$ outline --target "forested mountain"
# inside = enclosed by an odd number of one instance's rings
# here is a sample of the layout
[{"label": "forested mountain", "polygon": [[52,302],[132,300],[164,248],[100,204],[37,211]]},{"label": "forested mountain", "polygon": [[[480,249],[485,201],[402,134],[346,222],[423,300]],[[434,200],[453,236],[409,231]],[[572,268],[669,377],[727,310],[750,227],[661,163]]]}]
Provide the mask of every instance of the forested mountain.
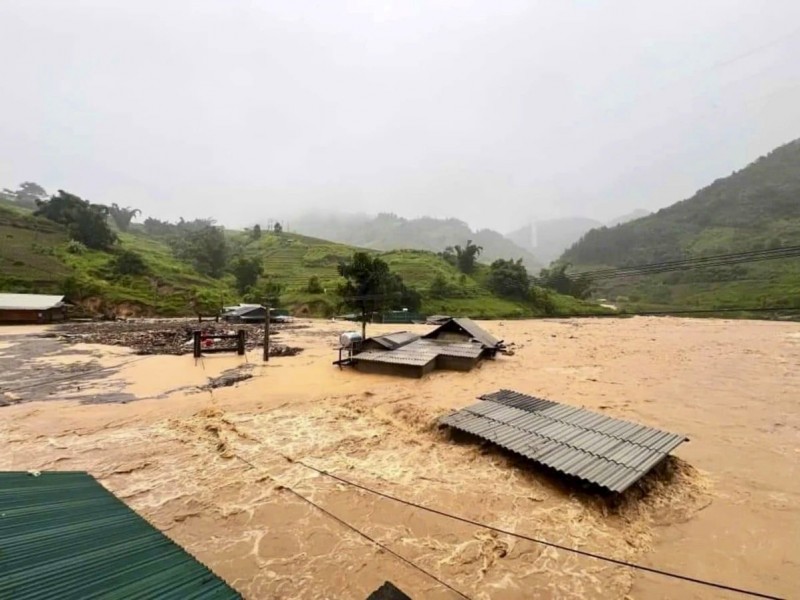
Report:
[{"label": "forested mountain", "polygon": [[296,232],[357,246],[382,250],[415,249],[442,252],[447,246],[465,245],[468,240],[484,248],[478,260],[487,264],[499,259],[522,259],[525,266],[530,270],[536,270],[542,266],[541,261],[529,251],[519,246],[496,231],[485,229],[474,231],[464,222],[457,219],[437,219],[426,217],[415,219],[405,219],[393,214],[382,213],[376,216],[338,214],[322,216],[309,215],[293,220],[290,228]]},{"label": "forested mountain", "polygon": [[[594,266],[631,266],[679,259],[800,245],[800,140],[795,140],[758,159],[743,169],[714,182],[691,197],[643,218],[621,225],[591,230],[563,255],[562,259],[582,268]],[[719,301],[725,298],[736,301],[746,298],[770,301],[791,302],[790,297],[800,294],[800,266],[795,258],[759,263],[689,271],[668,276],[643,278],[637,282],[618,282],[615,290],[629,292],[638,286],[636,292],[645,300],[672,303]],[[656,299],[651,291],[660,282],[676,286],[672,288],[661,286]]]},{"label": "forested mountain", "polygon": [[636,209],[627,214],[622,215],[610,220],[605,224],[607,227],[611,227],[619,225],[645,217],[651,214],[651,212],[647,210],[641,209]]},{"label": "forested mountain", "polygon": [[[537,221],[507,234],[506,237],[533,254],[544,263],[548,264],[559,257],[585,234],[595,228],[602,227],[603,223],[594,219],[583,217],[569,217]],[[639,209],[625,215],[620,216],[609,221],[606,225],[611,226],[634,220],[650,214],[647,210]]]},{"label": "forested mountain", "polygon": [[537,221],[519,229],[507,234],[508,238],[537,256],[542,261],[547,264],[556,259],[585,233],[593,228],[602,226],[602,223],[593,219],[580,217],[563,218]]},{"label": "forested mountain", "polygon": [[577,264],[630,265],[719,253],[760,249],[800,242],[800,140],[796,140],[777,149],[741,170],[716,181],[690,198],[663,209],[647,217],[614,227],[592,230],[564,254],[564,258]]}]

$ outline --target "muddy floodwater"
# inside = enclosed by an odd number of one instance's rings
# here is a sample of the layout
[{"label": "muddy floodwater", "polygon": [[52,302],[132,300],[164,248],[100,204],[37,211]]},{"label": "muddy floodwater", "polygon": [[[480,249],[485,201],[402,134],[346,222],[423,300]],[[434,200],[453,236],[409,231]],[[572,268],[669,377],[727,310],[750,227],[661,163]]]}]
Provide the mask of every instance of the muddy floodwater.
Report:
[{"label": "muddy floodwater", "polygon": [[[619,319],[482,322],[482,326],[511,345],[514,354],[483,363],[470,373],[437,371],[418,381],[333,367],[339,333],[353,325],[316,320],[280,333],[280,343],[304,349],[300,354],[262,361],[260,348],[242,356],[219,354],[196,360],[190,355],[136,355],[132,349],[39,336],[53,331],[40,327],[0,328],[0,470],[85,470],[248,598],[362,599],[388,579],[416,599],[454,599],[456,594],[376,546],[294,494],[300,494],[475,599],[560,598],[736,598],[742,596],[599,561],[452,520],[365,492],[309,469],[307,465],[420,504],[568,547],[783,597],[798,597],[800,574],[800,325],[793,323],[655,318]],[[452,436],[435,425],[439,417],[499,388],[509,388],[689,436],[669,460],[621,497],[608,496],[472,439]],[[209,380],[239,371],[251,377],[216,386]],[[395,331],[403,326],[373,326],[368,333]]]}]

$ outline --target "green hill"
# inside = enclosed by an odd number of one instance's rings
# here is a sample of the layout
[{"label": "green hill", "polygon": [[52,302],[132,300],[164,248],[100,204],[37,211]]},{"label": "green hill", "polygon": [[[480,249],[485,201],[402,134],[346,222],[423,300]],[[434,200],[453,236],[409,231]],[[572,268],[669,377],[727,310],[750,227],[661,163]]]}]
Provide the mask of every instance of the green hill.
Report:
[{"label": "green hill", "polygon": [[[563,254],[562,260],[571,262],[577,270],[597,267],[628,266],[746,251],[768,249],[800,244],[800,140],[795,140],[760,158],[743,169],[716,181],[693,196],[649,216],[614,227],[594,229]],[[723,267],[701,269],[608,282],[599,287],[598,294],[611,298],[622,296],[640,304],[683,307],[784,306],[800,304],[800,262],[796,258]]]},{"label": "green hill", "polygon": [[448,246],[465,246],[469,239],[484,249],[479,259],[482,263],[490,263],[498,259],[521,259],[528,270],[532,272],[539,269],[543,264],[532,253],[494,230],[486,229],[472,231],[466,223],[457,219],[438,219],[426,217],[414,219],[406,219],[393,214],[384,213],[377,216],[339,214],[323,216],[309,215],[292,221],[292,230],[362,247],[386,251],[390,250],[413,249],[441,252]]},{"label": "green hill", "polygon": [[[118,232],[119,242],[113,252],[91,250],[71,242],[64,227],[33,215],[31,211],[3,201],[0,208],[0,291],[65,293],[73,302],[80,303],[94,313],[110,312],[166,316],[192,314],[194,299],[213,305],[234,303],[242,300],[235,288],[235,278],[229,273],[216,280],[200,274],[191,263],[177,258],[166,237],[147,234],[141,226],[133,226],[128,233]],[[292,233],[265,232],[257,239],[243,231],[225,231],[233,256],[257,257],[262,261],[263,271],[262,281],[270,281],[281,286],[280,302],[298,314],[324,316],[335,314],[340,307],[336,289],[341,280],[337,271],[339,261],[350,257],[358,248]],[[381,254],[393,271],[400,274],[406,284],[423,294],[422,312],[467,315],[479,318],[501,318],[530,316],[536,313],[529,306],[496,297],[485,286],[488,268],[483,265],[469,278],[434,253],[423,251],[395,251]],[[142,275],[119,275],[113,265],[121,250],[131,251],[141,256],[148,272]],[[553,294],[552,299],[559,314],[598,310],[573,299]],[[446,298],[431,298],[430,285],[438,273],[451,285],[452,293]],[[310,277],[317,277],[323,290],[319,293],[308,293]]]}]

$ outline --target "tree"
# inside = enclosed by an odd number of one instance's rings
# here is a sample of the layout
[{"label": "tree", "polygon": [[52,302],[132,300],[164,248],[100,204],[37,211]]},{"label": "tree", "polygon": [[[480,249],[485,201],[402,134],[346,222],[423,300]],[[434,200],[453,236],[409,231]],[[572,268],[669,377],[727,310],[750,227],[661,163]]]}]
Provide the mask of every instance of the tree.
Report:
[{"label": "tree", "polygon": [[478,257],[483,251],[482,247],[472,243],[472,240],[468,240],[466,245],[463,249],[459,244],[452,247],[448,247],[439,255],[446,261],[459,269],[462,273],[469,274],[474,273],[476,262]]},{"label": "tree", "polygon": [[573,278],[566,274],[566,270],[571,266],[570,263],[565,262],[548,269],[541,269],[538,283],[542,286],[553,290],[559,293],[573,296],[579,299],[584,299],[588,297],[591,291],[592,281],[589,277],[585,275]]},{"label": "tree", "polygon": [[338,287],[344,305],[361,312],[362,320],[362,333],[365,334],[366,321],[377,313],[381,313],[387,308],[408,308],[416,310],[419,306],[420,296],[416,291],[406,287],[399,275],[391,272],[387,263],[377,256],[373,256],[365,252],[355,252],[350,261],[339,263],[338,272],[346,281]]},{"label": "tree", "polygon": [[119,229],[121,231],[125,232],[129,230],[130,224],[134,217],[141,214],[141,210],[128,207],[124,208],[119,207],[116,203],[113,203],[109,210],[111,217]]},{"label": "tree", "polygon": [[168,221],[163,221],[150,217],[148,217],[143,224],[145,232],[149,235],[158,236],[164,236],[172,234],[176,231],[176,226]]},{"label": "tree", "polygon": [[245,301],[262,304],[266,302],[273,308],[280,305],[280,297],[285,290],[286,285],[274,280],[268,276],[266,280],[261,285],[251,287],[244,297]]},{"label": "tree", "polygon": [[206,226],[196,230],[191,226],[183,235],[170,239],[169,242],[176,256],[181,259],[191,261],[199,272],[214,278],[220,278],[224,273],[228,261],[229,249],[222,227]]},{"label": "tree", "polygon": [[282,225],[278,222],[276,221],[273,227],[273,231],[277,234],[281,234],[283,230],[283,229]]},{"label": "tree", "polygon": [[25,208],[36,209],[38,201],[43,201],[47,199],[47,193],[43,187],[33,182],[23,182],[16,191],[4,189],[2,194],[14,202]]},{"label": "tree", "polygon": [[307,286],[307,292],[313,294],[319,294],[324,292],[323,288],[318,277],[316,276],[310,276]]},{"label": "tree", "polygon": [[263,271],[262,261],[258,257],[247,258],[240,256],[233,264],[231,269],[236,279],[236,288],[242,296],[253,286],[257,283],[259,277]]},{"label": "tree", "polygon": [[447,262],[456,268],[458,265],[458,260],[454,248],[448,245],[443,252],[439,253],[439,256],[443,258]]},{"label": "tree", "polygon": [[118,239],[108,226],[108,207],[97,204],[92,204],[72,194],[59,190],[57,195],[52,196],[49,200],[38,200],[35,215],[43,217],[66,226],[70,237],[93,249],[104,250],[110,249]]},{"label": "tree", "polygon": [[204,288],[195,288],[192,292],[190,302],[193,311],[200,319],[204,316],[214,315],[218,318],[222,308],[223,299],[214,292]]},{"label": "tree", "polygon": [[550,315],[555,314],[556,308],[550,290],[532,285],[530,287],[529,300],[531,305],[535,308],[542,310],[545,314]]},{"label": "tree", "polygon": [[142,275],[147,273],[148,269],[146,264],[142,258],[138,253],[128,250],[121,250],[117,255],[113,261],[113,267],[116,273],[120,275]]},{"label": "tree", "polygon": [[529,299],[530,287],[530,279],[521,259],[516,261],[510,260],[498,259],[490,265],[489,273],[487,284],[490,290],[498,296],[520,300],[525,300]]},{"label": "tree", "polygon": [[415,312],[419,310],[422,302],[421,294],[415,289],[405,285],[400,275],[392,273],[393,280],[392,285],[397,291],[395,296],[396,300],[389,298],[390,308],[395,309],[408,309]]},{"label": "tree", "polygon": [[441,299],[448,297],[450,290],[450,285],[442,273],[438,273],[434,278],[430,286],[429,294],[433,298]]},{"label": "tree", "polygon": [[250,234],[252,240],[257,240],[261,238],[262,232],[261,228],[259,224],[256,224],[251,231]]}]

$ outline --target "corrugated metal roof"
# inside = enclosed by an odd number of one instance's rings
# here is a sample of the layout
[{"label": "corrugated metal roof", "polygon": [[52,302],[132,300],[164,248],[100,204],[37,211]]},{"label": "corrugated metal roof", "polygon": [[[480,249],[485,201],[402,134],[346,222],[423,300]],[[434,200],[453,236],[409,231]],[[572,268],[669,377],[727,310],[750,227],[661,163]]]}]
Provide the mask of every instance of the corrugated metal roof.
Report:
[{"label": "corrugated metal roof", "polygon": [[439,342],[431,340],[422,339],[410,345],[409,348],[425,348],[436,355],[455,357],[472,358],[477,358],[481,356],[483,352],[483,346],[470,342],[453,343],[449,342]]},{"label": "corrugated metal roof", "polygon": [[431,315],[426,318],[426,324],[434,324],[438,325],[451,319],[450,315]]},{"label": "corrugated metal roof", "polygon": [[51,600],[70,598],[92,598],[228,600],[242,598],[237,592],[104,488],[91,476],[83,472],[45,472],[38,476],[22,472],[0,472],[0,598]]},{"label": "corrugated metal roof", "polygon": [[393,364],[400,364],[416,366],[423,366],[434,360],[439,356],[443,356],[463,358],[478,358],[482,352],[482,347],[478,344],[468,342],[460,343],[451,343],[437,342],[430,340],[419,339],[393,350],[368,350],[355,355],[352,359],[353,361],[378,362]]},{"label": "corrugated metal roof", "polygon": [[480,343],[486,348],[498,348],[502,345],[502,341],[497,339],[469,318],[452,318],[443,323],[438,327],[424,336],[426,338],[436,338],[441,334],[448,331],[452,331],[454,328],[463,330],[468,335]]},{"label": "corrugated metal roof", "polygon": [[419,339],[420,335],[406,331],[402,331],[369,338],[365,341],[373,341],[377,343],[388,350],[393,350],[402,347]]},{"label": "corrugated metal roof", "polygon": [[393,584],[387,581],[383,585],[368,596],[366,600],[413,600]]},{"label": "corrugated metal roof", "polygon": [[424,366],[436,359],[436,355],[429,352],[411,352],[403,348],[394,351],[386,350],[370,350],[362,352],[352,357],[353,362],[375,362],[391,364],[417,366]]},{"label": "corrugated metal roof", "polygon": [[225,310],[224,316],[238,316],[240,317],[248,315],[251,313],[256,313],[262,316],[266,314],[266,310],[263,306],[259,305],[242,305]]},{"label": "corrugated metal roof", "polygon": [[453,321],[470,334],[476,340],[488,347],[495,347],[501,344],[501,340],[497,339],[469,318],[455,318]]},{"label": "corrugated metal roof", "polygon": [[685,436],[667,432],[583,409],[506,390],[481,396],[480,402],[442,418],[441,423],[481,437],[498,445],[564,473],[583,479],[616,492],[622,492],[643,476],[681,443],[689,440]]},{"label": "corrugated metal roof", "polygon": [[64,295],[19,294],[15,293],[0,293],[0,310],[45,310],[57,307],[63,302]]}]

